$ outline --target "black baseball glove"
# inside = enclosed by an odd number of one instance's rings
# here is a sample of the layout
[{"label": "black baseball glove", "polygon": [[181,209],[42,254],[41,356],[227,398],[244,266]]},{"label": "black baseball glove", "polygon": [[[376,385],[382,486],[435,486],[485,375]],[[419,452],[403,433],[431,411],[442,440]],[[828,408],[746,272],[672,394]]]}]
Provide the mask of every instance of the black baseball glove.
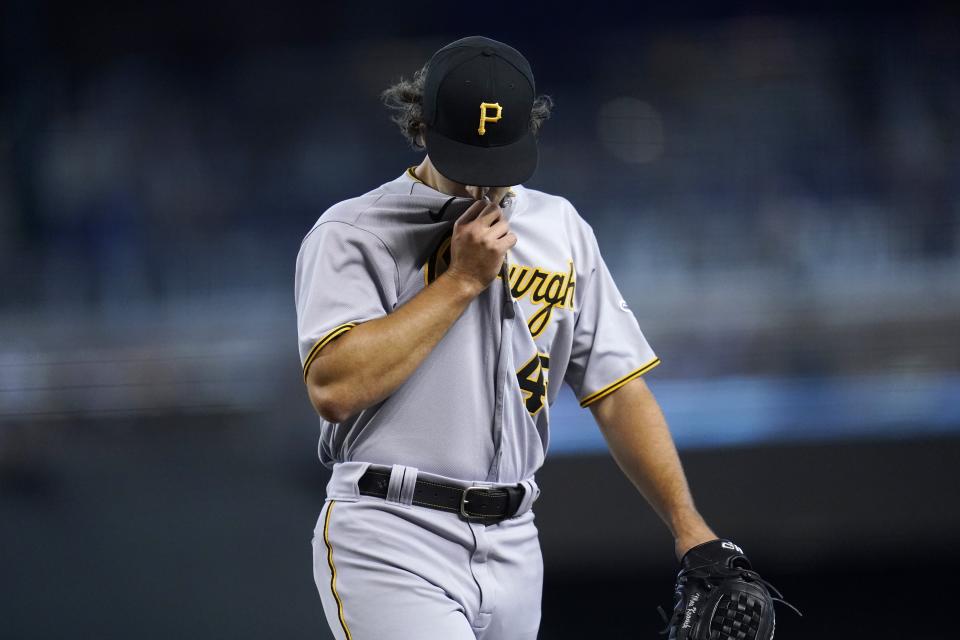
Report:
[{"label": "black baseball glove", "polygon": [[668,626],[660,634],[668,634],[668,640],[772,640],[775,629],[774,602],[781,602],[800,615],[797,609],[783,600],[779,591],[755,572],[741,548],[729,540],[718,539],[698,545],[687,551],[683,557],[675,588],[675,604],[672,617],[668,619],[661,607],[660,612]]}]

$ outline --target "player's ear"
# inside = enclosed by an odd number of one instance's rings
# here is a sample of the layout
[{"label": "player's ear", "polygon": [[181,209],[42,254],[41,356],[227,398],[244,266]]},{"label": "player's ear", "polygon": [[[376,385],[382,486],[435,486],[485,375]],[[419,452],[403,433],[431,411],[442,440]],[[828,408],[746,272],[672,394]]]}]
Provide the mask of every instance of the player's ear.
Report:
[{"label": "player's ear", "polygon": [[418,133],[416,137],[416,142],[417,146],[421,148],[425,148],[425,136],[426,126],[423,122],[418,125]]}]

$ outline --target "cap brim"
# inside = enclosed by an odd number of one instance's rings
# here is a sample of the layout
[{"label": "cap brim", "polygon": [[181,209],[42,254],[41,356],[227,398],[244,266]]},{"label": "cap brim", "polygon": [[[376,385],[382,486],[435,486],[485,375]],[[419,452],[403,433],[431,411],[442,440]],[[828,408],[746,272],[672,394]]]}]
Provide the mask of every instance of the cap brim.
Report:
[{"label": "cap brim", "polygon": [[427,128],[425,135],[426,149],[432,163],[443,176],[458,183],[470,186],[495,187],[512,186],[524,183],[534,174],[538,161],[538,151],[536,139],[532,132],[528,132],[519,140],[508,145],[492,147],[479,147],[458,142],[445,137]]}]

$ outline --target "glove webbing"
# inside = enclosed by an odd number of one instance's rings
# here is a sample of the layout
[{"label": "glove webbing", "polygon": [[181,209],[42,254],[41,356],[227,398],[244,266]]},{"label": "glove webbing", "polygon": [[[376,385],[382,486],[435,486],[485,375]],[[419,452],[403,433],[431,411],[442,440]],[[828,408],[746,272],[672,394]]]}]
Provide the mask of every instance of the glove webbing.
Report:
[{"label": "glove webbing", "polygon": [[[771,599],[788,607],[798,615],[802,617],[802,613],[795,606],[783,599],[782,594],[774,585],[760,576],[757,572],[750,569],[736,567],[732,568],[720,567],[713,564],[707,564],[683,570],[678,574],[677,583],[684,584],[690,579],[701,579],[710,584],[714,582],[718,583],[727,579],[740,577],[745,580],[757,582],[765,586],[771,593]],[[675,608],[673,615],[668,618],[662,606],[658,605],[657,609],[666,626],[658,634],[666,635],[673,624],[681,619],[683,614],[683,608]]]}]

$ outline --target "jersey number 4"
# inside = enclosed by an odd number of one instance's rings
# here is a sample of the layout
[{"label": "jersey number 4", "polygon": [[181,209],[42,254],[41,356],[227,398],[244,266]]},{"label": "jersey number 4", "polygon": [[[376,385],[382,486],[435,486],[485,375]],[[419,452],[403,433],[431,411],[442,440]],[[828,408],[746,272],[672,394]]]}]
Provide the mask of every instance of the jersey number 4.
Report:
[{"label": "jersey number 4", "polygon": [[542,409],[546,400],[548,379],[546,373],[549,368],[549,354],[537,353],[517,371],[519,385],[525,397],[525,407],[533,417]]}]

